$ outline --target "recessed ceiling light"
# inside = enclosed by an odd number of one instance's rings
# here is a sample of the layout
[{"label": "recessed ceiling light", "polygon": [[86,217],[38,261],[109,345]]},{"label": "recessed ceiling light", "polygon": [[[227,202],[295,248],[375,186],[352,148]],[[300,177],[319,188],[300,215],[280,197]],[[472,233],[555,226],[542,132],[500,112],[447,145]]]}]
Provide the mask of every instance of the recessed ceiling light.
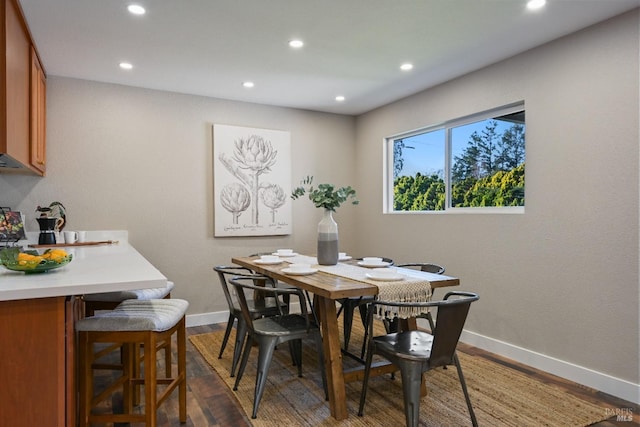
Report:
[{"label": "recessed ceiling light", "polygon": [[296,39],[294,40],[289,41],[289,46],[293,48],[300,48],[304,46],[304,42],[301,40]]},{"label": "recessed ceiling light", "polygon": [[337,102],[341,102],[345,101],[346,98],[344,97],[345,96],[339,95],[335,97],[335,99]]},{"label": "recessed ceiling light", "polygon": [[413,64],[409,63],[405,63],[400,66],[400,69],[404,71],[408,71],[412,69],[413,68]]},{"label": "recessed ceiling light", "polygon": [[133,67],[134,66],[130,63],[126,62],[122,62],[119,64],[120,68],[127,70],[131,70]]},{"label": "recessed ceiling light", "polygon": [[135,15],[144,15],[146,12],[145,8],[139,5],[135,4],[132,4],[127,7],[127,8],[129,12]]},{"label": "recessed ceiling light", "polygon": [[546,3],[546,0],[529,0],[527,4],[527,8],[530,10],[534,10],[542,8]]},{"label": "recessed ceiling light", "polygon": [[242,83],[243,87],[248,88],[253,88],[255,86],[254,82],[248,81],[246,81]]}]

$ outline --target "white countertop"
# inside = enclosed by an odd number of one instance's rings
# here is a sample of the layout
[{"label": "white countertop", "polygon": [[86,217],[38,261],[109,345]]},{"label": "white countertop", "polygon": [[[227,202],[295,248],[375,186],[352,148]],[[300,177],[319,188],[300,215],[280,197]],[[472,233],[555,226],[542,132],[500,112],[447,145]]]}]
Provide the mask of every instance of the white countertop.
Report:
[{"label": "white countertop", "polygon": [[0,301],[79,295],[85,294],[162,287],[166,286],[167,278],[128,243],[126,230],[116,232],[88,232],[89,241],[118,240],[118,244],[92,246],[64,247],[67,252],[73,254],[73,260],[66,266],[43,273],[29,274],[12,271],[0,266]]}]

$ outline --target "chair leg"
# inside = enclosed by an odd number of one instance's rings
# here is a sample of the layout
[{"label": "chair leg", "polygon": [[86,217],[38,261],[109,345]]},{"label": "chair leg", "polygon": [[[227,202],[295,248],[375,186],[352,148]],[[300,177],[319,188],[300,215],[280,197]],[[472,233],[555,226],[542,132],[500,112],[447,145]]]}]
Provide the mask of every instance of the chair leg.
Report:
[{"label": "chair leg", "polygon": [[365,368],[362,388],[359,407],[358,416],[363,416],[364,405],[365,403],[368,386],[368,384],[370,373],[373,354],[373,349],[372,345],[369,345],[366,354]]},{"label": "chair leg", "polygon": [[404,398],[405,412],[406,423],[407,427],[417,427],[419,422],[419,411],[421,396],[421,390],[422,374],[421,365],[417,363],[405,363],[400,367],[401,373]]},{"label": "chair leg", "polygon": [[257,418],[257,413],[260,401],[261,400],[266,382],[268,371],[276,345],[277,338],[272,339],[266,339],[260,343],[259,349],[258,364],[254,397],[253,411],[252,416],[253,419]]},{"label": "chair leg", "polygon": [[239,384],[245,370],[249,356],[252,346],[253,339],[250,334],[246,334],[245,340],[240,346],[241,349],[244,348],[242,355],[242,359],[236,378],[233,389],[235,391],[237,391]]},{"label": "chair leg", "polygon": [[298,339],[289,341],[290,345],[291,352],[294,359],[294,365],[298,367],[298,377],[302,377],[302,341]]},{"label": "chair leg", "polygon": [[[186,319],[183,317],[177,332],[178,367],[178,372],[177,374],[180,379],[179,390],[179,418],[181,423],[187,423],[187,396],[186,363]],[[171,342],[169,338],[169,343]]]},{"label": "chair leg", "polygon": [[326,372],[324,364],[324,356],[323,352],[322,339],[321,335],[319,331],[314,334],[314,338],[316,345],[316,350],[318,354],[319,369],[320,369],[322,380],[323,385],[323,389],[325,393],[325,400],[329,400],[328,394],[328,390]]},{"label": "chair leg", "polygon": [[348,352],[348,347],[349,345],[354,313],[355,308],[349,300],[346,300],[343,306],[344,307],[343,320],[344,344],[344,350]]},{"label": "chair leg", "polygon": [[221,346],[218,358],[221,359],[229,338],[231,330],[232,330],[235,318],[235,316],[234,315],[230,313],[229,316],[224,336]]},{"label": "chair leg", "polygon": [[457,353],[454,353],[454,362],[457,368],[458,374],[463,391],[473,426],[477,427],[478,425],[474,411],[471,403],[466,384],[463,374],[461,366],[458,358]]},{"label": "chair leg", "polygon": [[157,346],[154,334],[149,333],[144,342],[145,353],[144,362],[144,369],[145,409],[146,425],[152,427],[156,426],[157,419],[157,381],[156,358],[155,354]]},{"label": "chair leg", "polygon": [[238,318],[237,324],[236,335],[231,371],[231,377],[235,377],[235,371],[239,360],[240,360],[243,344],[245,340],[245,336],[247,335],[247,329],[245,321],[241,318]]}]

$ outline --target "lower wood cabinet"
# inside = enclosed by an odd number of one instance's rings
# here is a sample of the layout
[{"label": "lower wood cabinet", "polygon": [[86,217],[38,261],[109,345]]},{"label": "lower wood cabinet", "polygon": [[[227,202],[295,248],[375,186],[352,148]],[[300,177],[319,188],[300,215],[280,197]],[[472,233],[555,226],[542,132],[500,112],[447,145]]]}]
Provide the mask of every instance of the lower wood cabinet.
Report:
[{"label": "lower wood cabinet", "polygon": [[74,326],[77,309],[76,299],[72,297],[54,297],[26,300],[0,301],[0,427],[23,427],[74,426],[76,406],[75,393],[75,367]]}]

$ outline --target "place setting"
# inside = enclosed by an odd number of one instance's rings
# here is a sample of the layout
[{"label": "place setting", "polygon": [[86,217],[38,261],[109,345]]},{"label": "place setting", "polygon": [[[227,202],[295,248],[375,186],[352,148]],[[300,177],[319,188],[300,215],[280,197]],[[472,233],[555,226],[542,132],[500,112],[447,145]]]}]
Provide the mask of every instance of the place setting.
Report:
[{"label": "place setting", "polygon": [[372,268],[369,272],[365,273],[365,277],[372,280],[379,281],[397,281],[404,280],[405,276],[399,273],[395,269],[387,268]]},{"label": "place setting", "polygon": [[281,270],[282,272],[288,275],[309,275],[318,272],[318,269],[312,268],[310,264],[302,263],[291,263],[288,267]]},{"label": "place setting", "polygon": [[254,260],[255,264],[264,265],[275,265],[279,264],[283,262],[279,255],[261,255],[259,259]]},{"label": "place setting", "polygon": [[388,267],[392,264],[391,263],[383,260],[383,258],[379,257],[365,257],[356,263],[360,266],[370,268]]}]

